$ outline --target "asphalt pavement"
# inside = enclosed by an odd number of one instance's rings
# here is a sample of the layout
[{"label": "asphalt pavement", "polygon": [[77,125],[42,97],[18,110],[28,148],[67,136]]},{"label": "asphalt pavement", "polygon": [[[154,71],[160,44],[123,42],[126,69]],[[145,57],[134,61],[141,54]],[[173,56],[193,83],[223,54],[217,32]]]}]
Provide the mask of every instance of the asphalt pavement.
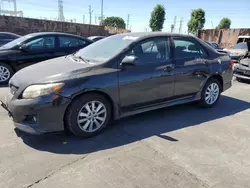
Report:
[{"label": "asphalt pavement", "polygon": [[[220,102],[212,109],[202,109],[193,104],[184,105],[158,110],[127,118],[116,122],[100,135],[90,139],[83,139],[61,134],[34,136],[15,130],[4,109],[0,109],[0,188],[7,188],[25,187],[58,188],[78,187],[95,188],[197,188],[201,187],[222,188],[238,188],[249,187],[250,173],[250,109],[250,84],[234,82],[233,87],[222,95]],[[4,98],[9,88],[5,87],[0,87],[0,99]]]}]

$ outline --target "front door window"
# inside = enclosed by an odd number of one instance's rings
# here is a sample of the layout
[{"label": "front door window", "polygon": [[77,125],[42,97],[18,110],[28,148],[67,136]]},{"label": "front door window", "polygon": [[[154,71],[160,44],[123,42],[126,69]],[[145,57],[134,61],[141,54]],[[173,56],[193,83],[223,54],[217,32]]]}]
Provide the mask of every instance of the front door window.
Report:
[{"label": "front door window", "polygon": [[51,49],[55,48],[55,38],[51,36],[43,36],[45,37],[40,37],[30,41],[25,45],[31,50],[36,50],[47,49]]}]

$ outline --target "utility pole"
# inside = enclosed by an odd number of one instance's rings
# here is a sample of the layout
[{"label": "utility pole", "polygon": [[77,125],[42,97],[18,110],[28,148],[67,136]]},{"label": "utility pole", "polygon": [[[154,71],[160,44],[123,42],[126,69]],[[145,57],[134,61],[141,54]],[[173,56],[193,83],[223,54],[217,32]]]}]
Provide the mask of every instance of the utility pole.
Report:
[{"label": "utility pole", "polygon": [[92,21],[92,16],[93,10],[91,9],[91,5],[89,5],[89,25],[91,25]]},{"label": "utility pole", "polygon": [[63,12],[63,0],[58,0],[58,20],[60,21],[64,21],[65,20]]},{"label": "utility pole", "polygon": [[101,0],[101,22],[100,22],[102,26],[103,22],[103,0]]},{"label": "utility pole", "polygon": [[212,28],[213,30],[214,28],[214,26],[212,21],[211,20]]},{"label": "utility pole", "polygon": [[85,22],[85,15],[83,15],[83,25]]},{"label": "utility pole", "polygon": [[183,32],[182,31],[182,29],[183,17],[181,17],[179,29],[179,33]]},{"label": "utility pole", "polygon": [[91,30],[92,16],[93,11],[90,4],[89,6],[89,37],[91,34]]},{"label": "utility pole", "polygon": [[130,18],[130,14],[128,14],[127,21],[127,31],[129,28],[129,24]]},{"label": "utility pole", "polygon": [[198,37],[199,31],[201,27],[201,23],[199,21],[198,26],[196,33],[197,38]]},{"label": "utility pole", "polygon": [[177,20],[177,16],[174,17],[174,22],[172,32],[175,32],[176,24]]},{"label": "utility pole", "polygon": [[171,27],[171,33],[173,33],[174,29],[174,24],[172,24]]}]

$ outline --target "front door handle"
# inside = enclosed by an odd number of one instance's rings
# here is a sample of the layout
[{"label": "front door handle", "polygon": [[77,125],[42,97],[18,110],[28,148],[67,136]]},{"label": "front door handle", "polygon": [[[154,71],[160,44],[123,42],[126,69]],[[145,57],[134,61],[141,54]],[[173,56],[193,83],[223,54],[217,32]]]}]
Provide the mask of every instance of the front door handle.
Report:
[{"label": "front door handle", "polygon": [[166,65],[166,68],[165,66],[164,71],[172,71],[174,69],[174,65],[172,64],[168,64],[170,65]]}]

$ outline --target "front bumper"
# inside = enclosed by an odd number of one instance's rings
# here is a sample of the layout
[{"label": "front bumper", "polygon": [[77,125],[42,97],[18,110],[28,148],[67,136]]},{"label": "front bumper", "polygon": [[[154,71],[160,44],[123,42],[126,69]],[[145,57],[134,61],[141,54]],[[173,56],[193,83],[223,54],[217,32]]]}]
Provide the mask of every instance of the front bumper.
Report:
[{"label": "front bumper", "polygon": [[234,72],[234,76],[237,78],[245,79],[246,80],[250,80],[250,67],[248,67],[240,64],[236,66],[235,65]]},{"label": "front bumper", "polygon": [[10,94],[9,94],[4,103],[9,115],[12,119],[15,127],[22,131],[32,134],[42,134],[51,132],[64,131],[64,114],[68,105],[71,101],[71,99],[62,96],[56,95],[52,95],[44,97],[39,97],[35,99],[17,99]]}]

